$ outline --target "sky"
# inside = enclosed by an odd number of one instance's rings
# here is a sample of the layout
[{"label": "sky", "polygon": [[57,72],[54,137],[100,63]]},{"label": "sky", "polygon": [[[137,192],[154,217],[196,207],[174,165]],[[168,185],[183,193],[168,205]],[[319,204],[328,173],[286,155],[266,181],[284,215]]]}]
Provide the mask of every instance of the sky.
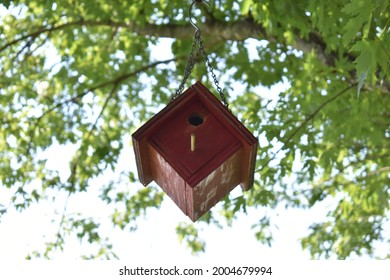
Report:
[{"label": "sky", "polygon": [[[35,250],[42,250],[45,242],[52,240],[58,229],[59,219],[65,206],[68,213],[79,212],[86,216],[98,217],[98,221],[102,222],[103,235],[108,236],[113,243],[115,252],[120,259],[126,259],[136,256],[143,258],[154,258],[163,257],[167,252],[181,260],[191,260],[199,258],[210,261],[223,257],[228,258],[240,255],[244,258],[285,257],[292,257],[306,259],[310,258],[309,254],[302,252],[299,242],[299,238],[304,236],[310,223],[319,218],[320,211],[307,212],[303,210],[293,209],[286,210],[280,207],[277,211],[271,211],[265,207],[255,209],[249,208],[247,214],[239,213],[231,227],[225,227],[221,230],[214,225],[203,225],[199,236],[206,241],[206,252],[194,257],[185,244],[178,241],[175,229],[179,222],[192,223],[166,195],[160,209],[150,209],[145,217],[138,219],[138,230],[134,232],[124,231],[112,227],[107,217],[112,211],[112,207],[108,206],[99,199],[100,187],[103,183],[115,178],[119,174],[109,174],[104,177],[92,180],[91,185],[88,191],[71,197],[66,204],[67,198],[64,194],[56,196],[56,201],[45,201],[33,205],[27,210],[21,213],[11,209],[2,219],[0,225],[0,259],[15,260],[24,259],[27,254]],[[48,163],[54,170],[59,170],[65,179],[69,174],[68,163],[75,147],[55,145],[40,156],[48,158]],[[273,222],[279,226],[274,229],[274,244],[271,248],[261,244],[255,239],[254,232],[251,228],[256,221],[265,211],[273,215]],[[54,259],[76,260],[93,248],[75,238],[69,238],[66,243],[65,250],[56,252]],[[129,168],[136,173],[134,153],[129,139],[124,139],[125,148],[119,159],[118,170]],[[3,203],[5,197],[10,197],[12,193],[0,187],[0,197]],[[241,187],[236,187],[231,194],[234,197],[242,194]],[[138,189],[143,187],[138,183],[133,183],[134,188]],[[212,210],[217,212],[221,205],[216,205]],[[53,224],[52,219],[57,219]]]},{"label": "sky", "polygon": [[[267,211],[267,209],[249,209],[247,215],[240,213],[231,227],[226,227],[222,230],[213,225],[203,226],[200,235],[206,242],[206,252],[198,256],[193,256],[184,243],[179,243],[175,230],[179,222],[191,222],[169,198],[166,196],[160,210],[155,209],[149,210],[145,218],[140,218],[138,222],[138,231],[130,232],[112,228],[109,224],[103,222],[104,228],[103,232],[113,241],[114,250],[121,260],[137,256],[142,258],[164,256],[167,252],[181,259],[189,260],[200,257],[205,260],[224,257],[229,258],[242,254],[243,258],[290,257],[309,259],[308,253],[303,253],[300,247],[298,238],[305,235],[307,226],[317,217],[307,211],[291,209],[287,211],[280,209],[271,214],[279,228],[274,230],[274,236],[275,242],[272,248],[260,244],[254,237],[254,232],[251,227],[257,217],[261,215],[260,211]],[[0,225],[0,259],[4,258],[17,260],[25,257],[28,252],[41,248],[46,240],[45,236],[50,239],[56,232],[58,223],[52,223],[53,214],[56,210],[60,212],[65,204],[66,197],[56,199],[55,206],[50,202],[43,202],[22,213],[12,211],[4,216]],[[97,199],[93,199],[98,190],[91,187],[87,194],[79,194],[70,198],[67,208],[68,213],[81,212],[87,216],[91,215],[104,218],[107,214],[111,213],[110,208]],[[64,252],[60,251],[55,255],[55,259],[73,260],[86,253],[84,249],[91,249],[86,244],[82,244],[76,239],[70,239],[65,248]],[[68,153],[65,148],[61,153],[59,148],[55,157],[66,158]],[[233,192],[233,196],[242,193],[238,186]],[[218,204],[214,210],[218,210]],[[129,159],[125,157],[120,160]]]}]

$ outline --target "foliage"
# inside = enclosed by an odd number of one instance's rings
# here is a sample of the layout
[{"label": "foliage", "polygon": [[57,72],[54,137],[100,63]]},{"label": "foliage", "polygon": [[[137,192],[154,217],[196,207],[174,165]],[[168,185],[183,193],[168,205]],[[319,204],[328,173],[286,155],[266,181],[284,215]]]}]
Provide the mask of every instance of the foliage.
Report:
[{"label": "foliage", "polygon": [[[225,198],[220,215],[214,211],[200,222],[220,225],[221,220],[234,221],[235,213],[250,207],[299,207],[309,209],[330,198],[334,203],[326,218],[312,225],[309,236],[302,238],[302,245],[315,258],[336,256],[342,258],[366,254],[376,258],[374,243],[390,243],[390,237],[384,229],[389,226],[390,167],[390,93],[389,70],[390,20],[389,1],[353,0],[286,1],[214,0],[209,10],[201,5],[203,17],[199,17],[206,48],[228,91],[232,110],[260,139],[254,188],[235,199]],[[167,102],[180,82],[192,41],[193,29],[185,18],[191,1],[88,1],[22,0],[18,1],[3,1],[0,23],[0,186],[13,192],[10,205],[0,197],[0,215],[5,215],[10,206],[22,210],[45,199],[54,199],[51,190],[57,190],[72,196],[89,190],[93,179],[116,169],[118,158],[126,144],[123,140]],[[101,201],[117,206],[111,221],[121,228],[135,229],[137,217],[147,214],[147,209],[161,205],[162,193],[154,188],[138,188],[139,192],[118,190],[113,185],[130,183],[134,191],[135,175],[130,173],[118,183],[110,183],[102,188]],[[109,243],[99,235],[99,224],[93,218],[63,213],[57,240],[47,246],[63,249],[66,231],[88,242],[100,242],[103,248],[96,257],[112,256]],[[55,145],[77,147],[66,179],[40,155]],[[176,231],[195,251],[204,250],[205,243],[199,240],[196,224],[180,224]],[[267,216],[260,216],[254,226],[256,238],[267,244],[272,244],[271,222]],[[166,37],[172,38],[171,59],[158,60],[150,50]],[[212,88],[203,63],[194,69],[191,77],[200,79]],[[284,92],[263,95],[260,86],[273,87],[282,83],[289,85]],[[246,86],[243,92],[233,91],[238,82]],[[51,257],[46,252],[36,256]]]},{"label": "foliage", "polygon": [[204,252],[205,250],[205,242],[200,240],[198,231],[195,227],[194,224],[189,224],[181,223],[176,227],[176,231],[180,242],[185,241],[190,249],[191,249],[193,253]]}]

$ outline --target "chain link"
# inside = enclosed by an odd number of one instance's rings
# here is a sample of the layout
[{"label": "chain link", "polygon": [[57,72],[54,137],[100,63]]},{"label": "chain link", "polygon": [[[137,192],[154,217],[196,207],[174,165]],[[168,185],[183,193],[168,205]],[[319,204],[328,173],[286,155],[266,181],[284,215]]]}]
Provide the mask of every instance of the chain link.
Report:
[{"label": "chain link", "polygon": [[199,43],[199,49],[205,61],[209,71],[214,81],[214,83],[221,98],[222,103],[228,108],[229,106],[225,94],[224,94],[222,89],[219,84],[219,82],[214,72],[214,69],[211,64],[207,54],[204,49],[203,41],[199,33],[199,39],[198,37]]},{"label": "chain link", "polygon": [[184,88],[185,84],[189,77],[201,53],[203,58],[206,63],[207,69],[210,73],[214,81],[214,83],[221,98],[221,101],[227,109],[229,106],[225,95],[214,72],[214,68],[213,68],[206,52],[204,49],[204,46],[200,30],[196,30],[192,47],[186,66],[185,71],[182,82],[172,98],[173,101],[175,99],[183,93]]},{"label": "chain link", "polygon": [[197,45],[197,36],[198,31],[196,31],[195,34],[190,54],[187,61],[183,79],[179,87],[176,92],[172,98],[172,100],[176,99],[177,97],[181,95],[184,89],[185,85],[185,84],[191,73],[194,67],[199,56],[199,51],[200,50],[196,51]]}]

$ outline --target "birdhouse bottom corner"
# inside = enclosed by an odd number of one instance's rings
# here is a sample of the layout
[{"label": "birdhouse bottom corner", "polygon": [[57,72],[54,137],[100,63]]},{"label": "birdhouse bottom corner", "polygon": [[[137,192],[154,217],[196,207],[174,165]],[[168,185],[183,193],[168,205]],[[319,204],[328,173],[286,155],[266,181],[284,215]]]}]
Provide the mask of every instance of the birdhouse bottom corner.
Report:
[{"label": "birdhouse bottom corner", "polygon": [[181,177],[175,170],[155,149],[151,148],[151,155],[153,170],[155,181],[164,191],[190,219],[194,222],[206,213],[224,197],[232,191],[241,181],[241,169],[242,149],[238,150],[213,171],[200,181],[196,173],[187,178]]}]

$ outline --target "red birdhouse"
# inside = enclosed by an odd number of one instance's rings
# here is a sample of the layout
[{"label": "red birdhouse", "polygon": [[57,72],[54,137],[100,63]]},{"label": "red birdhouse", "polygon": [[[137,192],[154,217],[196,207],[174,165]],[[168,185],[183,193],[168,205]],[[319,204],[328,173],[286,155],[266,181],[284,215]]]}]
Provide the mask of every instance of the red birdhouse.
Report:
[{"label": "red birdhouse", "polygon": [[198,82],[169,104],[140,128],[132,135],[139,177],[141,181],[146,187],[153,179],[192,221],[196,221],[235,187],[240,184],[243,190],[248,190],[253,184],[255,161],[258,141],[205,86]]}]

